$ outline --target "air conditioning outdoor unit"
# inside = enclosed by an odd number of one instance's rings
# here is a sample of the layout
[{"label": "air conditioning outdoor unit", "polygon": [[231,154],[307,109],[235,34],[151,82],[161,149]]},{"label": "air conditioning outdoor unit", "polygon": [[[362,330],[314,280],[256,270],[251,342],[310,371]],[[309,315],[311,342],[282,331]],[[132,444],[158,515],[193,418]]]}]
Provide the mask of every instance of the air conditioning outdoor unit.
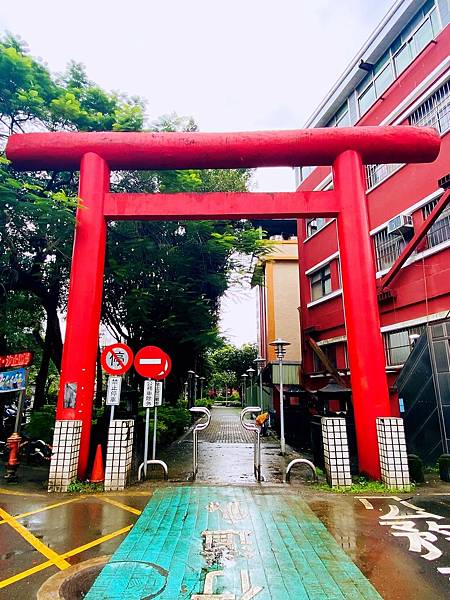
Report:
[{"label": "air conditioning outdoor unit", "polygon": [[413,223],[411,215],[405,215],[401,214],[392,219],[388,222],[387,229],[387,234],[404,234],[413,232]]}]

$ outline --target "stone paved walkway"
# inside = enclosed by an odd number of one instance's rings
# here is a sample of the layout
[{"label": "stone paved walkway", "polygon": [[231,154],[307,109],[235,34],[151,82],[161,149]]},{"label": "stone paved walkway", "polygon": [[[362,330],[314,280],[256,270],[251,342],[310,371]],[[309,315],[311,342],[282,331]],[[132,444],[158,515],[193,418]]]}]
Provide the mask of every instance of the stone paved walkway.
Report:
[{"label": "stone paved walkway", "polygon": [[157,490],[133,529],[105,567],[87,595],[87,600],[138,600],[156,598],[163,600],[250,600],[254,597],[258,600],[380,600],[380,596],[339,546],[320,521],[297,494],[288,489],[251,487],[195,486],[172,486]]}]

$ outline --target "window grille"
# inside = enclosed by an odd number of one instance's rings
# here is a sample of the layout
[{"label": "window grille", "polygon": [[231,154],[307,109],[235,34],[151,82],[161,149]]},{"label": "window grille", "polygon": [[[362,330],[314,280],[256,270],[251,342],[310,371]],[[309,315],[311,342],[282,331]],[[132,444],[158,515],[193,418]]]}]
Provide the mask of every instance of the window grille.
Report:
[{"label": "window grille", "polygon": [[412,327],[386,333],[383,335],[384,341],[387,365],[401,365],[405,363],[410,353],[417,338],[414,336],[421,335],[425,330],[425,325]]},{"label": "window grille", "polygon": [[403,165],[401,164],[378,164],[374,165],[366,165],[366,176],[367,188],[370,189],[374,187],[385,179]]},{"label": "window grille", "polygon": [[450,80],[444,84],[412,113],[409,118],[409,125],[433,127],[443,134],[450,129]]},{"label": "window grille", "polygon": [[400,236],[387,233],[387,227],[377,233],[373,237],[375,250],[377,271],[385,270],[391,266],[399,256],[406,244],[405,240]]},{"label": "window grille", "polygon": [[330,266],[328,265],[318,270],[309,276],[310,280],[311,288],[311,300],[313,301],[318,299],[330,293],[331,293],[331,277]]},{"label": "window grille", "polygon": [[[436,246],[446,241],[450,240],[450,206],[447,206],[429,230],[427,234],[427,244],[429,248]],[[424,220],[428,217],[439,200],[437,199],[425,205],[422,209],[422,213]]]}]

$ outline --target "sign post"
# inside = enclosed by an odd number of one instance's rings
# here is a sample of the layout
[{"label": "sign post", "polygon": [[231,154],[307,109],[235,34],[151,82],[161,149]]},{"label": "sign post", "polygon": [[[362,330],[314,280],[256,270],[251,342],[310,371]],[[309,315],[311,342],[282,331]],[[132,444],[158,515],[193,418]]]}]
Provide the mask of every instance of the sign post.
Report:
[{"label": "sign post", "polygon": [[[150,409],[155,406],[155,392],[156,382],[151,379],[147,379],[144,383],[144,388],[143,405],[146,409],[145,433],[144,440],[144,461],[143,465],[144,475],[145,477],[147,475],[148,453],[149,431]],[[153,454],[153,460],[156,458]]]},{"label": "sign post", "polygon": [[[162,380],[165,379],[171,370],[171,360],[169,356],[159,348],[154,346],[146,346],[140,350],[136,355],[134,363],[136,371],[142,376],[147,378],[144,384],[143,406],[146,410],[144,449],[144,460],[138,471],[138,478],[139,480],[142,468],[145,476],[147,475],[147,464],[158,464],[162,466],[167,477],[167,465],[162,461],[156,459],[157,423],[157,414],[158,406],[162,406],[163,388]],[[148,460],[149,426],[150,414],[150,408],[154,408],[152,460]]]},{"label": "sign post", "polygon": [[110,425],[114,418],[114,412],[115,406],[119,406],[120,402],[121,385],[122,381],[122,377],[118,376],[110,376],[108,379],[107,394],[106,401],[106,405],[111,407],[110,418]]}]

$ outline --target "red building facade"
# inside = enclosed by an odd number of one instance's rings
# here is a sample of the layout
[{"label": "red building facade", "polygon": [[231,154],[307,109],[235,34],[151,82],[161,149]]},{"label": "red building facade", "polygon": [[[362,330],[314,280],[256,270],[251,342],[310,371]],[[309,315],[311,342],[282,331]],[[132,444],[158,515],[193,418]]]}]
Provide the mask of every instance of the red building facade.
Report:
[{"label": "red building facade", "polygon": [[[419,125],[435,127],[441,133],[442,147],[438,159],[430,165],[368,165],[366,169],[369,228],[377,271],[377,284],[389,269],[417,229],[427,217],[443,192],[437,181],[450,172],[450,5],[449,0],[403,1],[396,3],[309,121],[307,127],[331,127],[381,125]],[[410,352],[414,340],[427,323],[446,317],[450,310],[450,206],[439,217],[421,243],[386,290],[379,294],[378,300],[393,414],[399,415],[398,401],[393,387],[398,373]],[[315,218],[298,221],[303,372],[307,387],[315,389],[323,387],[329,379],[329,370],[307,339],[316,343],[342,378],[348,382],[349,375],[336,224],[334,219]],[[326,190],[333,186],[330,170],[324,167],[308,168],[296,171],[298,190]],[[355,261],[359,260],[355,247]]]}]

